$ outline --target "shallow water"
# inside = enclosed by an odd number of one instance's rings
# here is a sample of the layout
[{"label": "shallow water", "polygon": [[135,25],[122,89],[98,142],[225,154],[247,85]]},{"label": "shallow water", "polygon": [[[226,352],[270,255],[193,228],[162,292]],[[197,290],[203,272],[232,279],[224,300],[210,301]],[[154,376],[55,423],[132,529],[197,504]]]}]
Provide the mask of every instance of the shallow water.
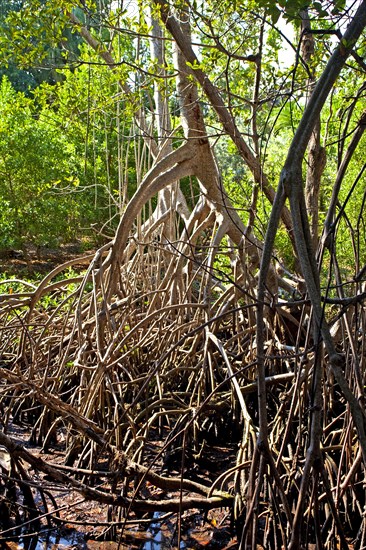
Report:
[{"label": "shallow water", "polygon": [[[151,536],[152,538],[145,542],[141,548],[141,550],[167,550],[172,548],[172,536],[167,537],[163,530],[161,528],[160,522],[156,522],[151,524],[147,531]],[[181,542],[180,547],[182,550],[186,548],[185,542]],[[160,515],[158,512],[153,515],[158,519]]]},{"label": "shallow water", "polygon": [[26,536],[19,538],[19,542],[11,542],[7,543],[9,549],[14,550],[69,550],[73,549],[84,550],[88,549],[84,536],[76,531],[70,529],[61,534],[57,531],[54,531],[40,534],[36,536]]},{"label": "shallow water", "polygon": [[[46,533],[41,533],[36,536],[26,535],[22,537],[16,542],[8,542],[6,547],[12,550],[84,550],[101,548],[110,549],[118,548],[118,543],[108,542],[107,543],[92,541],[86,541],[83,533],[80,533],[72,529],[62,529],[62,533],[58,530]],[[172,548],[172,534],[164,532],[161,528],[160,523],[156,522],[151,524],[145,533],[146,537],[146,541],[141,541],[141,537],[143,537],[143,533],[136,531],[136,540],[131,543],[131,548],[142,550],[167,550]],[[180,548],[181,550],[185,550],[186,546],[182,541]],[[126,548],[126,542],[119,547]]]},{"label": "shallow water", "polygon": [[[71,528],[63,527],[50,531],[45,531],[35,534],[30,533],[25,534],[16,541],[10,541],[0,547],[9,550],[166,550],[177,549],[176,530],[176,522],[170,519],[162,518],[160,513],[156,512],[153,521],[145,531],[137,527],[133,528],[130,527],[123,531],[123,538],[121,543],[110,541],[98,541],[92,538],[88,539],[87,534]],[[206,547],[211,549],[238,548],[230,530],[226,527],[214,527],[205,521],[200,513],[189,517],[189,522],[185,522],[183,526],[183,539],[180,544],[179,550],[185,550]]]}]

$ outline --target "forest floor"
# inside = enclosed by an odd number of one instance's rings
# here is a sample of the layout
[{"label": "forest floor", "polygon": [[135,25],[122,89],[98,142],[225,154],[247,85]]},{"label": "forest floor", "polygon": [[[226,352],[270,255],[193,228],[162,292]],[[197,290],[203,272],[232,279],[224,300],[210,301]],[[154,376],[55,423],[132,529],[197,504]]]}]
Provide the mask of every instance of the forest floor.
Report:
[{"label": "forest floor", "polygon": [[[179,548],[183,550],[237,550],[239,546],[235,536],[229,509],[214,509],[204,513],[199,510],[190,510],[181,514],[178,522],[176,514],[153,514],[153,522],[151,517],[136,518],[125,522],[121,517],[115,529],[108,520],[109,512],[107,505],[90,502],[74,491],[66,492],[63,486],[58,493],[56,485],[52,490],[54,501],[59,506],[53,512],[48,525],[38,532],[25,527],[21,537],[11,537],[9,532],[0,535],[0,547],[5,549],[46,550],[69,550],[74,549],[87,550],[163,550]],[[45,452],[38,446],[30,442],[30,433],[29,426],[11,425],[7,433],[12,439],[49,463],[63,465],[65,457],[62,442]],[[234,449],[229,447],[212,448],[210,463],[194,469],[198,480],[209,484],[217,474],[219,469],[225,469],[232,456]],[[47,476],[34,480],[43,485],[48,483]],[[179,492],[173,492],[163,497],[179,498]],[[157,490],[152,487],[146,497],[150,499]],[[178,547],[178,536],[177,525],[180,525],[181,535]],[[174,469],[171,473],[176,476],[180,473]],[[160,499],[157,493],[154,498]]]},{"label": "forest floor", "polygon": [[[43,247],[38,249],[34,246],[28,246],[26,251],[28,258],[26,259],[24,252],[19,250],[14,250],[0,251],[0,275],[5,273],[9,276],[24,277],[32,277],[32,274],[47,274],[55,267],[69,260],[87,255],[93,253],[94,249],[91,244],[86,248],[84,243],[78,243],[73,243],[62,245],[58,248],[53,248]],[[77,264],[73,267],[77,270]]]}]

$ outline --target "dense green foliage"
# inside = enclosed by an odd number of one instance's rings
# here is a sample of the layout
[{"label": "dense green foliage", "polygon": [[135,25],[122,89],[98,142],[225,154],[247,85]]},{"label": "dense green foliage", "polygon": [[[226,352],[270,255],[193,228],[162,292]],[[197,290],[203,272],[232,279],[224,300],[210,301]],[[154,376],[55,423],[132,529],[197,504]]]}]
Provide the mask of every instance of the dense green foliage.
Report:
[{"label": "dense green foliage", "polygon": [[[130,146],[131,119],[118,92],[118,76],[98,63],[98,56],[82,48],[80,35],[59,21],[53,27],[54,15],[60,16],[58,8],[42,1],[29,7],[9,0],[0,5],[0,53],[2,78],[0,92],[0,199],[1,203],[0,226],[1,230],[0,249],[21,248],[28,244],[52,246],[84,237],[100,242],[99,230],[111,237],[128,195],[127,184],[131,194],[136,185],[136,168],[128,159],[135,153]],[[32,14],[40,10],[36,26]],[[85,20],[82,10],[75,11]],[[126,54],[130,47],[124,43]]]},{"label": "dense green foliage", "polygon": [[[2,4],[0,15],[0,57],[3,61],[0,73],[6,75],[1,88],[1,248],[20,247],[29,242],[39,245],[74,239],[81,235],[96,236],[99,229],[111,237],[127,201],[151,163],[133,124],[133,114],[141,106],[149,113],[153,104],[154,79],[160,69],[150,55],[147,37],[150,31],[149,22],[135,9],[105,2],[87,3],[85,11],[66,0],[57,4],[38,0],[31,7],[9,0]],[[282,55],[283,41],[275,26],[281,18],[293,24],[295,41],[299,36],[300,11],[307,8],[314,25],[325,30],[334,28],[344,8],[344,0],[327,3],[290,1],[274,3],[264,0],[239,5],[224,3],[207,5],[203,15],[199,6],[193,3],[192,21],[197,23],[202,34],[200,66],[222,91],[239,128],[259,158],[272,186],[276,186],[285,154],[307,100],[307,77],[321,73],[329,49],[333,47],[332,36],[326,32],[317,38],[315,52],[307,65],[295,58],[296,47]],[[361,108],[353,109],[352,97],[362,85],[362,74],[359,80],[352,77],[339,95],[333,95],[322,120],[324,130],[322,140],[327,152],[327,164],[320,193],[320,223],[324,218],[338,164],[336,136],[341,135],[347,111],[352,109],[354,118],[342,148],[347,146]],[[248,222],[253,190],[252,175],[230,141],[224,136],[215,137],[218,131],[216,115],[208,104],[205,111],[207,127],[215,140],[215,148],[226,189],[244,221]],[[357,236],[361,233],[363,194],[359,186],[345,206],[345,226],[337,238],[342,257],[353,256],[355,245],[349,234],[357,226]],[[120,62],[112,71],[102,63],[99,53],[84,45],[77,26],[71,25],[68,15],[71,11],[90,29],[101,48],[108,48]],[[171,78],[164,82],[178,145],[180,136],[178,98]],[[263,238],[271,204],[264,197],[254,205],[256,215],[254,228],[259,238]],[[277,238],[278,255],[290,266],[293,256],[286,232],[281,230]],[[362,154],[354,157],[349,175],[342,186],[341,199],[346,197],[362,165]],[[173,74],[170,44],[166,44],[165,70]],[[194,204],[190,181],[182,184],[189,204]],[[264,31],[266,45],[261,53],[261,65],[257,64],[258,46],[263,39]],[[131,86],[128,99],[119,86]],[[358,263],[363,261],[363,252],[359,251]],[[134,33],[140,33],[140,40],[133,40]],[[235,74],[228,85],[228,73]]]},{"label": "dense green foliage", "polygon": [[[113,98],[108,104],[104,99],[106,91],[116,85],[112,72],[102,68],[91,71],[85,66],[81,66],[56,85],[44,84],[33,91],[31,98],[15,89],[4,75],[0,88],[0,197],[1,205],[0,224],[1,230],[0,249],[21,248],[27,243],[52,246],[82,237],[98,238],[92,227],[99,228],[106,224],[110,235],[116,223],[115,215],[121,211],[127,190],[119,186],[119,170],[123,161],[131,193],[135,184],[135,167],[128,165],[129,147],[127,143],[123,152],[116,126],[116,111],[119,107]],[[129,132],[129,122],[125,118],[121,132]],[[117,162],[122,153],[127,156]]]}]

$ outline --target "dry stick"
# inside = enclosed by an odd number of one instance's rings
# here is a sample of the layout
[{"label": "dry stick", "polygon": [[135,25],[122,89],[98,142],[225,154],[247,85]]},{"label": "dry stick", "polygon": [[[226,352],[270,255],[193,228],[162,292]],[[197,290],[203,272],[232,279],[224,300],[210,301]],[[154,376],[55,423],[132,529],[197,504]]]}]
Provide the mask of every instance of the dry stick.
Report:
[{"label": "dry stick", "polygon": [[[208,489],[207,497],[211,496],[214,488],[217,483],[222,480],[223,477],[227,477],[225,472],[224,475],[219,477],[219,481],[215,482],[212,487]],[[246,467],[250,465],[250,463],[245,463],[237,466],[232,469],[232,472],[235,472]],[[200,407],[202,411],[204,406],[204,405],[208,403],[212,396],[218,388],[215,389],[205,400]],[[268,383],[272,383],[276,381],[277,377],[269,377],[267,381]],[[183,433],[183,435],[186,431],[187,427],[186,425],[176,436],[176,437]],[[191,424],[195,418],[195,414],[189,422]],[[253,385],[250,385],[250,391],[253,391]],[[224,384],[226,383],[226,380],[221,383]],[[245,392],[245,386],[242,391]],[[226,495],[226,492],[221,494]],[[208,322],[206,325],[210,324]],[[143,476],[146,477],[148,476]]]},{"label": "dry stick", "polygon": [[[47,494],[52,501],[55,507],[54,510],[41,514],[37,515],[37,520],[39,521],[45,518],[47,521],[49,527],[50,525],[50,519],[54,519],[55,523],[60,524],[61,522],[65,523],[74,523],[84,525],[100,525],[104,523],[96,522],[75,522],[61,519],[59,515],[60,511],[71,508],[77,506],[85,501],[87,499],[82,498],[71,504],[67,504],[59,507],[55,506],[55,503],[52,495],[47,490]],[[7,533],[11,539],[14,532],[14,526],[5,530],[0,531],[0,542],[9,537],[4,537]],[[23,529],[28,525],[32,524],[34,519],[23,522],[17,527]],[[33,533],[22,533],[22,538],[28,536],[33,537],[36,535]],[[41,493],[46,489],[40,489],[38,485],[33,483],[32,487],[37,487]],[[42,528],[42,533],[46,532]],[[56,517],[53,516],[56,514]]]},{"label": "dry stick", "polygon": [[184,343],[187,339],[196,335],[204,329],[204,328],[221,319],[224,319],[227,315],[250,308],[253,305],[249,304],[244,306],[239,306],[216,316],[206,321],[190,331],[189,333],[185,334],[163,354],[155,364],[154,367],[140,388],[135,398],[133,403],[129,405],[125,411],[125,415],[133,405],[136,404],[148,385],[151,381],[160,368],[172,353]]},{"label": "dry stick", "polygon": [[[259,495],[262,488],[262,483],[258,483],[253,486],[253,492],[247,491],[250,495],[250,499],[247,505],[246,514],[246,520],[241,535],[240,548],[251,548],[254,550],[256,546],[255,542],[252,544],[256,534],[257,516],[256,512],[258,504]],[[258,466],[258,479],[263,480],[265,473],[265,464],[262,454],[260,454],[258,446],[255,448],[252,461],[251,476],[252,478],[252,472],[256,472]],[[248,546],[246,542],[248,538],[250,541]]]},{"label": "dry stick", "polygon": [[[132,520],[123,519],[119,521],[89,521],[83,520],[81,521],[68,519],[62,520],[64,519],[57,518],[58,523],[63,522],[67,524],[86,526],[93,526],[118,527],[118,526],[122,527],[137,526],[141,528],[141,526],[159,523],[162,523],[173,516],[175,512],[167,512],[164,514],[159,516],[158,520],[155,516],[149,518],[141,519],[143,518],[130,519]],[[85,502],[86,498],[80,499],[77,503]],[[58,508],[61,510],[68,507],[69,505],[64,506],[66,507]],[[52,520],[53,517],[51,511],[50,516]]]},{"label": "dry stick", "polygon": [[207,315],[210,315],[211,294],[211,289],[213,281],[214,271],[214,264],[215,258],[219,250],[220,245],[226,234],[229,227],[229,221],[218,214],[217,213],[216,218],[217,227],[216,230],[213,234],[211,239],[210,248],[207,259],[205,267],[207,276],[205,282],[203,282],[205,295],[203,301],[207,306]]},{"label": "dry stick", "polygon": [[238,472],[243,469],[248,468],[251,466],[251,461],[248,460],[240,464],[238,464],[228,469],[224,472],[215,480],[210,488],[208,495],[209,496],[211,496],[216,486],[220,484],[221,482],[223,486],[223,483],[227,482],[227,479]]},{"label": "dry stick", "polygon": [[324,465],[324,461],[320,461],[320,472],[323,482],[327,497],[328,502],[331,508],[334,520],[337,526],[339,535],[342,543],[342,547],[346,549],[349,548],[344,532],[343,526],[341,520],[340,520],[338,511],[333,497],[332,492],[327,474]]},{"label": "dry stick", "polygon": [[[199,234],[211,224],[211,215],[207,216],[197,228],[198,217],[200,217],[202,208],[200,208],[197,204],[187,223],[187,225],[183,230],[177,245],[170,243],[170,251],[172,255],[171,261],[165,271],[163,279],[160,282],[158,290],[167,291],[169,287],[175,283],[177,275],[182,273],[182,266],[185,259],[189,258],[189,252],[193,254]],[[150,302],[147,314],[148,315],[156,308],[158,296],[157,294]],[[188,237],[188,242],[184,240],[187,235]]]},{"label": "dry stick", "polygon": [[227,368],[230,379],[234,387],[238,399],[245,424],[250,427],[251,431],[256,431],[253,425],[252,419],[249,414],[243,396],[242,392],[235,373],[234,372],[226,352],[222,344],[218,338],[213,334],[207,330],[207,335],[212,341],[218,349],[223,358]]},{"label": "dry stick", "polygon": [[[303,382],[304,378],[304,369],[299,368],[296,376],[295,383],[292,387],[292,396],[290,408],[287,419],[286,427],[285,428],[285,432],[282,437],[282,441],[281,445],[280,450],[277,457],[276,464],[277,468],[279,467],[284,451],[285,447],[287,444],[291,429],[292,425],[292,421],[295,414],[295,410],[297,405],[297,395],[300,387]],[[280,376],[285,376],[284,374]],[[295,373],[293,376],[295,377]]]},{"label": "dry stick", "polygon": [[[80,285],[76,290],[66,296],[57,306],[50,314],[41,331],[38,337],[34,348],[33,353],[35,356],[39,347],[41,342],[43,342],[49,328],[54,321],[55,325],[57,322],[56,315],[61,312],[66,303],[72,301],[69,307],[67,317],[69,316],[72,310],[72,306],[75,304],[77,296],[80,295],[80,289],[82,285]],[[83,283],[83,277],[79,277],[69,281],[70,283],[74,280]],[[55,285],[51,285],[44,290],[49,291],[50,287],[53,287]],[[61,338],[61,342],[63,342],[65,338]],[[64,366],[61,362],[60,366]]]},{"label": "dry stick", "polygon": [[362,462],[362,454],[360,450],[359,450],[355,459],[347,475],[340,486],[339,488],[337,485],[336,503],[338,503],[341,499],[345,492],[347,488],[350,484],[358,469]]},{"label": "dry stick", "polygon": [[[130,348],[125,354],[119,355],[115,360],[113,357],[113,353],[117,348],[122,349],[134,334],[146,326],[158,316],[164,317],[168,312],[186,308],[203,309],[205,306],[199,303],[190,303],[185,303],[168,305],[154,311],[136,323],[133,328],[129,330],[127,334],[120,341],[118,338],[123,330],[123,326],[121,325],[111,343],[108,347],[102,359],[103,363],[108,364],[108,368],[112,367],[113,365],[117,363],[126,356],[130,354],[132,350]],[[138,345],[141,345],[140,340]]]},{"label": "dry stick", "polygon": [[33,294],[30,306],[29,307],[28,317],[31,317],[32,311],[44,292],[46,292],[51,289],[47,285],[50,280],[63,271],[67,268],[79,263],[87,263],[94,258],[94,254],[90,254],[81,258],[75,258],[64,263],[54,268],[51,272],[47,274],[39,284]]},{"label": "dry stick", "polygon": [[[153,235],[160,226],[164,226],[165,223],[171,212],[167,211],[165,213],[160,215],[157,219],[151,216],[148,219],[141,227],[137,229],[136,234],[132,237],[128,243],[126,248],[125,253],[126,258],[132,258],[134,253],[138,247],[153,243]],[[135,262],[138,258],[137,254],[134,258]],[[131,268],[132,272],[132,270],[132,263]]]}]

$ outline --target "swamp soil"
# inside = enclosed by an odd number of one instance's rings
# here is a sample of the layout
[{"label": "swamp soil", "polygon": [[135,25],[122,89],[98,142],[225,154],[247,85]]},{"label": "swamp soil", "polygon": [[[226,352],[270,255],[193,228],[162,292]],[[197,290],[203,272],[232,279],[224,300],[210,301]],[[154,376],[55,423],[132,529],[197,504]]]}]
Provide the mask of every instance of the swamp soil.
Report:
[{"label": "swamp soil", "polygon": [[[156,513],[126,520],[121,516],[119,521],[107,521],[112,510],[106,505],[88,501],[75,491],[65,491],[64,487],[57,488],[57,484],[51,483],[49,487],[58,506],[47,519],[38,532],[24,525],[21,536],[15,534],[17,530],[6,529],[0,532],[0,548],[15,550],[69,550],[74,549],[89,550],[164,550],[178,548],[185,550],[237,550],[239,545],[235,536],[230,509],[214,509],[204,513],[199,510],[192,510],[182,513],[177,523],[177,514],[168,514]],[[212,447],[209,460],[205,464],[192,466],[187,473],[193,479],[210,484],[214,476],[225,470],[235,457],[235,449],[228,447]],[[7,431],[7,435],[37,456],[50,463],[61,465],[65,463],[65,455],[62,442],[45,452],[41,447],[31,443],[31,433],[28,426],[22,426],[11,424]],[[30,480],[35,475],[35,481],[45,486],[50,482],[47,476],[29,471]],[[159,489],[147,486],[146,497],[159,499]],[[179,491],[163,495],[167,498],[179,498]],[[171,470],[172,475],[180,474],[178,470]],[[180,525],[180,536],[177,531],[177,525]]]}]

